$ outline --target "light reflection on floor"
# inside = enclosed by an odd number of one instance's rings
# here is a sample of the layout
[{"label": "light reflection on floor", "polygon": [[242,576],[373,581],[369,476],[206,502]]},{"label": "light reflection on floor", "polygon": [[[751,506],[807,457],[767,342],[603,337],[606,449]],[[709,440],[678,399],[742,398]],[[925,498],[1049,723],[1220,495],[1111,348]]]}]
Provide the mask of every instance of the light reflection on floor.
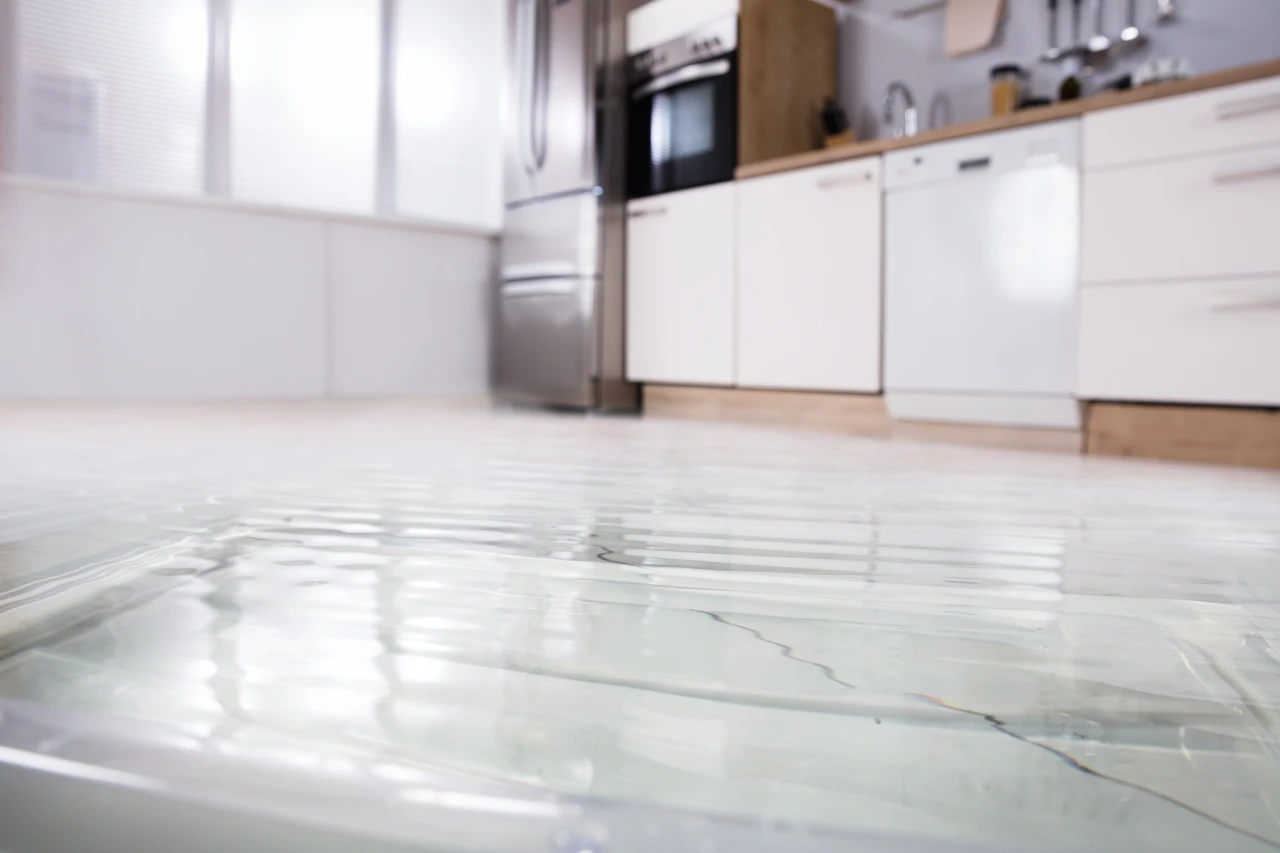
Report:
[{"label": "light reflection on floor", "polygon": [[1261,473],[906,444],[697,425],[352,404],[309,406],[9,409],[0,425],[0,696],[177,725],[211,738],[292,736],[538,788],[723,813],[978,840],[1139,850],[1266,850],[1280,846],[1280,617],[1280,476]]}]

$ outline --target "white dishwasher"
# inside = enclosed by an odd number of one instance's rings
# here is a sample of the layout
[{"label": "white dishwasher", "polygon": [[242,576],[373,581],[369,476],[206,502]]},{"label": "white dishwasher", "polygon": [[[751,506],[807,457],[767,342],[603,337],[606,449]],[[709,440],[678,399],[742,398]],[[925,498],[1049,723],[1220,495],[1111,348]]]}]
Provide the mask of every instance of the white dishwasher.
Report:
[{"label": "white dishwasher", "polygon": [[895,419],[1079,429],[1082,417],[1074,393],[1080,227],[1079,121],[1071,120],[893,152],[886,156],[885,336],[885,383],[887,403]]}]

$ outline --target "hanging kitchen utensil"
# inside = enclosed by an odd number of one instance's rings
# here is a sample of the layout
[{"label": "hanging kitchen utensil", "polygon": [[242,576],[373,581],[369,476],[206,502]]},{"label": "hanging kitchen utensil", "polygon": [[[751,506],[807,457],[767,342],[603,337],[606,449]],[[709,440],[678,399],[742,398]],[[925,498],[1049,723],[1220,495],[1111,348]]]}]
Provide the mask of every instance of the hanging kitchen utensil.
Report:
[{"label": "hanging kitchen utensil", "polygon": [[1145,35],[1140,29],[1137,22],[1137,0],[1127,0],[1125,26],[1120,35],[1120,42],[1133,47],[1145,41]]},{"label": "hanging kitchen utensil", "polygon": [[1047,48],[1041,58],[1046,61],[1055,61],[1061,57],[1062,53],[1059,36],[1059,17],[1058,12],[1059,0],[1048,0],[1048,23],[1049,27]]},{"label": "hanging kitchen utensil", "polygon": [[1094,64],[1108,52],[1112,45],[1112,41],[1105,33],[1105,0],[1093,0],[1093,33],[1087,41],[1086,46],[1093,61],[1089,64]]},{"label": "hanging kitchen utensil", "polygon": [[994,39],[1005,10],[1005,0],[948,0],[946,12],[946,26],[945,51],[947,56],[953,57],[982,50],[989,46]]}]

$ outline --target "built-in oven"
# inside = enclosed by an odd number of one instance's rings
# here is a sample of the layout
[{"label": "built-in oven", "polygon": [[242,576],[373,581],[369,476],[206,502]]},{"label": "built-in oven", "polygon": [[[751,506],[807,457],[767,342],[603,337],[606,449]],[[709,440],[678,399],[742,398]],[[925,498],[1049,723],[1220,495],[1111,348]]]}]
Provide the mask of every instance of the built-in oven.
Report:
[{"label": "built-in oven", "polygon": [[738,18],[732,15],[694,33],[628,58],[629,72],[628,194],[632,199],[731,180],[738,160]]}]

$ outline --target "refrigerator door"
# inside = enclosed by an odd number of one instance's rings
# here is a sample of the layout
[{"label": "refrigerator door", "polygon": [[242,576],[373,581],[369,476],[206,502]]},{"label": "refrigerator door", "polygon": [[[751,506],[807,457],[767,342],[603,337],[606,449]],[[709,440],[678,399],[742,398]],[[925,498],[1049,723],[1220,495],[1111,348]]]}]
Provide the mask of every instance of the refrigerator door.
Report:
[{"label": "refrigerator door", "polygon": [[499,330],[497,352],[496,389],[500,397],[508,401],[587,408],[595,405],[593,370],[595,332],[594,307],[597,278],[546,278],[504,283],[499,291],[497,309]]},{"label": "refrigerator door", "polygon": [[508,204],[590,188],[597,184],[595,145],[595,87],[597,56],[598,0],[509,0],[509,113],[506,137],[506,200]]},{"label": "refrigerator door", "polygon": [[536,278],[595,276],[599,271],[599,199],[592,191],[537,201],[507,209],[504,222],[501,279],[505,281]]}]

